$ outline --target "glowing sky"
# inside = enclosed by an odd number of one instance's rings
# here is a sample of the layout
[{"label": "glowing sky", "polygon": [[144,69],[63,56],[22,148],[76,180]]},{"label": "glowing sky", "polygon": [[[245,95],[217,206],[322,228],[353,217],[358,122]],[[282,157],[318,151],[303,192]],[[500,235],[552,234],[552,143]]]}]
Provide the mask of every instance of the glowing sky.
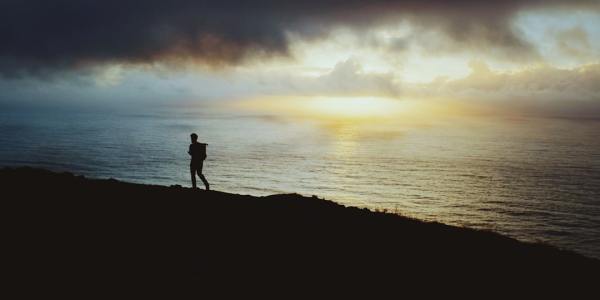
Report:
[{"label": "glowing sky", "polygon": [[462,113],[509,114],[597,118],[600,108],[600,1],[594,1],[398,1],[146,1],[141,5],[134,1],[26,1],[3,1],[0,5],[0,16],[4,20],[0,30],[0,103],[6,105],[61,105],[72,106],[129,104],[134,105],[210,105],[268,113],[310,117],[361,119],[416,115],[426,108],[441,114]]}]

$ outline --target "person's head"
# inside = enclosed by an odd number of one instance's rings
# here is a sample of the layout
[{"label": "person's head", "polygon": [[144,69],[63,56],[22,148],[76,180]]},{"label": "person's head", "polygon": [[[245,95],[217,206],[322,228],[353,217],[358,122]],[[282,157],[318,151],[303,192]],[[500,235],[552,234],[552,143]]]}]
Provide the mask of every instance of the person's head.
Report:
[{"label": "person's head", "polygon": [[191,141],[195,143],[196,141],[197,143],[198,135],[194,133],[193,133],[189,136],[191,137]]}]

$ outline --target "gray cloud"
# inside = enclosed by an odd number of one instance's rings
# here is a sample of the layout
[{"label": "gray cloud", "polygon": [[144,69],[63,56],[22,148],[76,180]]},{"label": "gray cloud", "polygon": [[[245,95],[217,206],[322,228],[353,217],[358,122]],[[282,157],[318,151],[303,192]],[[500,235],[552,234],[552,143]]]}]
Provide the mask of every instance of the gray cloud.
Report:
[{"label": "gray cloud", "polygon": [[498,72],[491,70],[483,62],[471,62],[472,73],[464,78],[453,80],[441,78],[430,83],[412,86],[404,89],[406,93],[412,96],[425,99],[430,98],[439,98],[452,99],[484,109],[500,113],[503,110],[521,113],[560,116],[576,116],[597,117],[600,109],[600,64],[589,64],[570,69],[562,69],[546,66],[531,68],[515,72]]},{"label": "gray cloud", "polygon": [[482,63],[471,63],[472,73],[466,78],[450,82],[446,89],[467,91],[467,90],[494,93],[499,93],[520,98],[530,97],[534,94],[544,95],[552,99],[569,100],[600,100],[600,86],[596,83],[600,82],[600,64],[594,64],[582,66],[571,69],[560,69],[546,66],[528,69],[518,72],[506,73],[494,72],[488,69],[486,65]]},{"label": "gray cloud", "polygon": [[563,69],[545,65],[530,67],[515,71],[496,71],[491,69],[484,62],[474,61],[470,63],[471,73],[463,78],[451,79],[441,77],[431,82],[418,84],[403,82],[392,73],[365,73],[355,59],[338,62],[331,72],[317,77],[275,74],[271,73],[263,74],[255,80],[265,83],[263,87],[246,94],[294,96],[329,96],[342,97],[375,96],[397,98],[399,102],[408,99],[428,103],[447,102],[445,106],[452,107],[457,104],[469,111],[477,113],[510,114],[520,114],[546,116],[590,117],[597,118],[600,111],[600,63],[590,64],[568,69]]},{"label": "gray cloud", "polygon": [[209,1],[175,0],[120,1],[68,0],[5,0],[0,3],[0,17],[3,23],[0,27],[0,74],[5,76],[42,75],[109,63],[134,64],[150,64],[158,62],[181,63],[195,62],[219,66],[242,63],[251,58],[288,55],[288,32],[307,40],[323,38],[336,26],[346,26],[358,32],[372,27],[405,19],[419,27],[438,30],[458,44],[475,44],[479,42],[501,49],[517,49],[524,52],[530,51],[529,47],[509,26],[511,17],[522,9],[552,7],[598,7],[598,1],[516,0],[490,2],[471,0],[449,1],[436,0],[422,1],[413,0],[397,1],[384,0],[368,1],[349,0],[293,1],[262,0],[254,1],[231,0]]},{"label": "gray cloud", "polygon": [[560,52],[568,56],[583,60],[589,59],[596,56],[600,53],[593,48],[589,39],[588,35],[586,31],[579,27],[575,27],[560,31],[555,33],[556,45]]},{"label": "gray cloud", "polygon": [[297,77],[290,78],[287,82],[284,83],[289,93],[304,95],[352,96],[397,96],[400,92],[399,83],[394,80],[393,74],[381,73],[368,73],[364,72],[360,64],[354,59],[350,59],[345,61],[339,62],[335,65],[331,72],[315,78]]}]

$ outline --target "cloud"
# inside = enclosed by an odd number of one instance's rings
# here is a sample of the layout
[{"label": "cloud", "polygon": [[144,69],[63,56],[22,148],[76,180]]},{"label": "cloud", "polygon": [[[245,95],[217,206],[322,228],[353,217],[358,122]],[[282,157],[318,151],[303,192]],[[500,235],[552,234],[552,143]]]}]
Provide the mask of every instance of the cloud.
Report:
[{"label": "cloud", "polygon": [[309,40],[326,37],[332,28],[343,26],[358,32],[407,19],[417,27],[439,31],[456,44],[483,45],[496,49],[515,49],[524,53],[532,50],[510,26],[511,17],[522,9],[552,7],[599,7],[596,1],[518,0],[488,2],[472,0],[450,1],[435,0],[423,1],[414,0],[396,1],[382,0],[368,1],[350,0],[290,1],[268,0],[249,1],[237,0],[205,1],[179,0],[149,0],[141,2],[130,0],[111,1],[73,0],[7,0],[0,2],[0,14],[3,24],[0,28],[0,74],[6,76],[45,75],[60,71],[78,69],[104,64],[152,64],[158,62],[184,64],[192,62],[218,66],[241,64],[251,59],[289,55],[289,35]]},{"label": "cloud", "polygon": [[394,98],[400,101],[408,100],[451,107],[457,105],[460,111],[476,113],[507,114],[516,114],[544,116],[597,117],[600,111],[600,63],[593,63],[570,68],[558,68],[547,65],[536,65],[510,71],[499,71],[492,69],[483,61],[471,61],[469,65],[471,72],[465,77],[454,79],[439,77],[429,83],[417,83],[403,82],[397,74],[365,72],[356,58],[338,62],[327,74],[319,76],[309,76],[272,73],[255,74],[253,88],[241,94],[254,98],[265,96],[293,96],[353,98],[362,97],[377,97]]},{"label": "cloud", "polygon": [[570,69],[561,69],[548,66],[539,66],[512,72],[501,72],[493,71],[483,62],[474,61],[470,64],[471,72],[467,77],[454,80],[440,78],[430,83],[405,87],[407,94],[413,97],[453,99],[484,110],[497,112],[506,111],[528,114],[560,116],[577,116],[596,117],[600,110],[600,64],[596,63],[581,66]]},{"label": "cloud", "polygon": [[574,27],[568,29],[559,31],[555,33],[556,39],[556,43],[557,47],[562,54],[572,57],[584,60],[592,58],[600,54],[592,46],[588,36],[587,32],[580,27]]},{"label": "cloud", "polygon": [[286,93],[307,96],[315,95],[324,96],[388,96],[393,97],[399,95],[400,92],[399,83],[395,81],[393,73],[370,73],[364,72],[362,67],[357,60],[351,58],[345,61],[338,62],[329,73],[316,77],[308,77],[298,76],[290,77],[285,81],[281,83]]},{"label": "cloud", "polygon": [[515,72],[493,72],[483,63],[474,61],[471,65],[472,73],[465,78],[449,82],[442,86],[445,92],[451,93],[452,91],[479,92],[491,93],[520,98],[529,98],[535,95],[544,95],[552,99],[573,100],[600,100],[600,86],[596,83],[600,82],[600,64],[585,65],[571,69],[560,69],[547,66],[535,67]]}]

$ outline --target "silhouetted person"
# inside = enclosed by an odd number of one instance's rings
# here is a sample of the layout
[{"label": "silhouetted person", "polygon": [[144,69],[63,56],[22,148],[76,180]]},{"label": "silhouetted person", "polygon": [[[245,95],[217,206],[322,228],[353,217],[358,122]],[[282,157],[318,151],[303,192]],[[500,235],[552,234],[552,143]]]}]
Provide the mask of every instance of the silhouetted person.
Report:
[{"label": "silhouetted person", "polygon": [[206,148],[207,144],[203,143],[198,143],[198,138],[197,134],[193,133],[191,135],[191,142],[188,153],[191,156],[190,169],[193,189],[197,188],[196,187],[196,172],[200,178],[203,182],[205,186],[206,190],[209,190],[209,184],[208,182],[202,173],[203,163],[206,158]]}]

